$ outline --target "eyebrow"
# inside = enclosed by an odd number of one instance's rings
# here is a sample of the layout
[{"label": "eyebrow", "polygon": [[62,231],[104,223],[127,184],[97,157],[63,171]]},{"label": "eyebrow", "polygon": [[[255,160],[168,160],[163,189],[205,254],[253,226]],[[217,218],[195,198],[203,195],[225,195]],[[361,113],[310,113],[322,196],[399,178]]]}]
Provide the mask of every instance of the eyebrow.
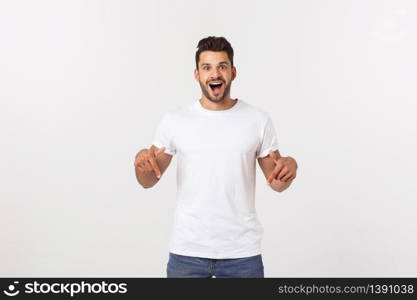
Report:
[{"label": "eyebrow", "polygon": [[[223,62],[219,62],[218,65],[223,64],[228,64],[226,65],[230,64],[226,61],[221,61]],[[212,64],[206,63],[202,63],[201,66],[207,65],[211,65]]]}]

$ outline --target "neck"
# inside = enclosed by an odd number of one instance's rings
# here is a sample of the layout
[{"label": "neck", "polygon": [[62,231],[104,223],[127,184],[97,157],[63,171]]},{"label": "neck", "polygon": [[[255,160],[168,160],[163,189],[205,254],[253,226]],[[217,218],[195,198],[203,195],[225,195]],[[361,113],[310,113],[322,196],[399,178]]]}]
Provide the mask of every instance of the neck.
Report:
[{"label": "neck", "polygon": [[208,99],[204,96],[201,96],[203,97],[199,100],[202,106],[207,109],[210,110],[225,110],[230,108],[236,104],[237,99],[233,99],[229,97],[226,97],[222,100],[218,102],[214,102]]}]

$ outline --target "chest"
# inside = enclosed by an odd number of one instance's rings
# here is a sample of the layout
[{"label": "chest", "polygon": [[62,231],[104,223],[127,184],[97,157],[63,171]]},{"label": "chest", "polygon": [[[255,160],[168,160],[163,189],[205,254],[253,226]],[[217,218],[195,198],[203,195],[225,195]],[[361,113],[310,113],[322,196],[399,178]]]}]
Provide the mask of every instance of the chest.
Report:
[{"label": "chest", "polygon": [[238,154],[251,154],[255,152],[261,140],[261,130],[256,122],[251,121],[213,118],[210,119],[196,118],[176,125],[174,132],[173,141],[177,150],[181,153],[187,154],[198,153],[211,153]]}]

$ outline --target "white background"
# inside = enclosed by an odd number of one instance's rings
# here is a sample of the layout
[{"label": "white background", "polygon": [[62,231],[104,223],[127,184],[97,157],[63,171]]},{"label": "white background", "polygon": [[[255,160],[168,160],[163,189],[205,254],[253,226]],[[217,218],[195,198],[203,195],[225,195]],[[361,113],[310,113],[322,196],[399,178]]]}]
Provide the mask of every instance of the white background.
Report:
[{"label": "white background", "polygon": [[133,164],[135,154],[142,148],[149,147],[156,126],[165,111],[197,100],[201,95],[200,87],[193,77],[195,51],[199,40],[210,35],[227,37],[234,49],[237,77],[232,86],[232,97],[240,98],[269,112],[276,128],[282,155],[295,157],[299,166],[298,175],[289,189],[280,194],[268,188],[258,166],[257,173],[257,211],[264,227],[263,256],[266,277],[329,276],[417,276],[417,187],[416,182],[417,124],[415,120],[417,95],[417,3],[413,1],[255,1],[10,1],[0,1],[0,276],[107,276],[164,277],[168,254],[168,244],[175,206],[176,178],[176,158],[156,187],[144,191],[136,181]]}]

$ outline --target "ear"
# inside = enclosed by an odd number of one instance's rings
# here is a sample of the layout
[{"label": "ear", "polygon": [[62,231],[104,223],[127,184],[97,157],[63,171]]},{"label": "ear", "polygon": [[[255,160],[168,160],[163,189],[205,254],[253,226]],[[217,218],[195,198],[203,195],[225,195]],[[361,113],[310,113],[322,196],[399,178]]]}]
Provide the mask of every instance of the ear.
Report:
[{"label": "ear", "polygon": [[232,73],[232,81],[236,78],[237,72],[236,67],[232,67],[232,71],[231,69]]},{"label": "ear", "polygon": [[194,76],[197,81],[199,80],[199,73],[197,69],[195,69],[194,72]]}]

